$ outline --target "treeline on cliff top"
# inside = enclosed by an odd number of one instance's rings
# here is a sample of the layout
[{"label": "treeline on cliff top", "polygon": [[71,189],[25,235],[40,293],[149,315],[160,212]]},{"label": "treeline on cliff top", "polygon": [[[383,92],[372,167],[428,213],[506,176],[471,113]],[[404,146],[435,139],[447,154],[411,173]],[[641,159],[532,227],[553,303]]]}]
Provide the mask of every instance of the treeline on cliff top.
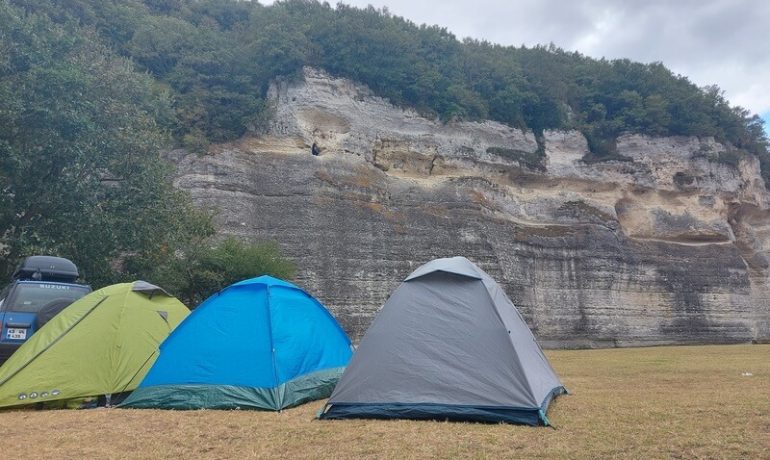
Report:
[{"label": "treeline on cliff top", "polygon": [[[94,284],[161,273],[177,273],[176,283],[190,283],[196,269],[205,262],[179,259],[193,254],[213,232],[210,216],[191,207],[190,198],[170,186],[171,169],[157,153],[175,144],[201,150],[209,143],[232,140],[250,132],[262,132],[270,122],[271,108],[264,95],[275,77],[300,78],[303,66],[311,66],[367,84],[373,91],[399,105],[415,107],[424,114],[446,120],[492,119],[539,133],[548,128],[577,128],[587,136],[594,160],[618,158],[613,141],[621,133],[711,136],[734,147],[730,154],[713,160],[731,162],[748,153],[759,157],[766,182],[770,183],[770,159],[760,117],[728,104],[717,86],[702,89],[658,64],[597,60],[549,46],[531,48],[502,46],[471,40],[461,42],[440,26],[420,26],[384,11],[299,0],[281,1],[269,6],[234,0],[7,0],[0,2],[0,166],[0,275],[7,274],[16,260],[25,254],[50,252],[76,259]],[[265,250],[270,261],[280,260],[275,251]]]},{"label": "treeline on cliff top", "polygon": [[473,40],[458,41],[448,30],[437,26],[419,26],[386,10],[364,9],[305,0],[280,1],[268,7],[255,2],[229,0],[11,0],[30,13],[45,15],[60,23],[74,22],[85,31],[94,29],[107,45],[145,69],[162,85],[172,89],[174,118],[167,121],[177,138],[191,145],[231,140],[251,129],[259,132],[270,119],[270,109],[263,99],[269,83],[276,76],[299,76],[302,66],[313,66],[363,83],[395,104],[414,107],[426,114],[449,119],[491,119],[540,133],[543,129],[574,128],[584,132],[597,158],[614,154],[613,139],[624,132],[660,135],[712,136],[743,151],[764,157],[768,146],[760,118],[739,107],[731,107],[718,87],[699,88],[684,77],[674,74],[660,63],[643,64],[625,60],[597,60],[551,46],[509,47]]}]

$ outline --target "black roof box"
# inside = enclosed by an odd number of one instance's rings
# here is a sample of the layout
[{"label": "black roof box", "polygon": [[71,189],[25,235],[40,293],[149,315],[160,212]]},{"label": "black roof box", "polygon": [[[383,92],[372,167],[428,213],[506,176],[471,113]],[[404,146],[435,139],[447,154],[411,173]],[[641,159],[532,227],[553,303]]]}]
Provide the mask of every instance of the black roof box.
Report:
[{"label": "black roof box", "polygon": [[64,258],[49,256],[29,256],[20,263],[12,275],[12,279],[32,279],[50,281],[73,282],[79,277],[79,273],[75,264],[69,260]]}]

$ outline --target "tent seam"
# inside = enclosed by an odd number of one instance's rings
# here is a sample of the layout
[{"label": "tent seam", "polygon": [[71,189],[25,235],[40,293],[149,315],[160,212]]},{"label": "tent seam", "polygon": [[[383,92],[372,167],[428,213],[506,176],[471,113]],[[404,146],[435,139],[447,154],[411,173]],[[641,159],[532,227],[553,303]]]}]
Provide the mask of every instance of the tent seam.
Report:
[{"label": "tent seam", "polygon": [[106,300],[108,296],[105,295],[99,302],[90,309],[73,324],[42,350],[29,360],[22,366],[9,376],[0,382],[0,386],[2,386],[33,362],[46,352],[63,337],[65,336],[75,327],[87,317]]},{"label": "tent seam", "polygon": [[[495,314],[503,328],[507,333],[507,343],[509,343],[513,352],[512,354],[516,362],[521,373],[524,377],[524,382],[525,382],[530,395],[535,404],[537,404],[535,393],[526,371],[519,357],[515,346],[511,338],[509,329],[499,312],[495,301],[490,292],[489,286],[487,285],[486,280],[482,278],[479,280],[482,284],[487,297],[490,301]],[[495,288],[501,289],[495,283]],[[516,308],[514,304],[513,306],[514,310]]]},{"label": "tent seam", "polygon": [[[132,289],[127,289],[122,298],[121,307],[120,312],[118,316],[117,327],[116,331],[112,339],[112,343],[109,349],[108,354],[111,369],[115,369],[115,365],[114,358],[116,353],[115,352],[118,344],[118,340],[121,336],[121,328],[123,325],[123,320],[126,308],[127,300],[129,293],[133,292]],[[117,382],[111,382],[111,386],[115,386],[113,385]],[[133,288],[133,283],[131,283],[131,284]]]},{"label": "tent seam", "polygon": [[342,333],[343,337],[347,340],[348,345],[351,345],[351,341],[341,326],[327,308],[323,306],[320,302],[307,292],[303,289],[296,287],[285,286],[279,285],[269,287],[275,287],[286,288],[296,290],[303,294],[312,302],[323,311],[327,318],[332,319],[332,324],[338,331]]},{"label": "tent seam", "polygon": [[[267,300],[266,304],[268,323],[268,328],[271,352],[272,370],[276,388],[280,385],[279,382],[277,371],[276,352],[273,334],[273,325],[271,307],[271,286],[266,284],[265,284],[267,295]],[[280,396],[278,391],[274,391],[277,399],[282,399]],[[280,408],[282,401],[277,401]]]}]

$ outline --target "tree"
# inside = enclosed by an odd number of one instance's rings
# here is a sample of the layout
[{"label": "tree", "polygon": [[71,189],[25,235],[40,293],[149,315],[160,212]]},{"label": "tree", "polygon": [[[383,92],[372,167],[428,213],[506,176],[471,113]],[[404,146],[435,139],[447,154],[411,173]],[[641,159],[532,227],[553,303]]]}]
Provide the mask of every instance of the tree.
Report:
[{"label": "tree", "polygon": [[94,33],[81,30],[71,23],[57,25],[44,17],[24,14],[5,3],[0,3],[0,42],[5,49],[0,60],[0,113],[3,128],[0,132],[0,275],[6,277],[18,259],[29,254],[54,254],[71,258],[79,265],[89,281],[97,286],[137,275],[121,269],[128,260],[150,259],[198,233],[201,237],[212,233],[213,229],[205,215],[193,209],[188,196],[174,189],[170,180],[171,168],[159,153],[167,138],[156,120],[172,117],[169,98],[149,76],[135,72],[131,63],[102,46]]},{"label": "tree", "polygon": [[231,237],[215,243],[202,241],[189,245],[183,250],[164,258],[158,265],[147,271],[149,280],[164,287],[177,296],[183,303],[193,308],[211,295],[235,282],[265,274],[281,278],[290,278],[294,273],[294,265],[280,255],[279,247],[273,243],[246,243]]}]

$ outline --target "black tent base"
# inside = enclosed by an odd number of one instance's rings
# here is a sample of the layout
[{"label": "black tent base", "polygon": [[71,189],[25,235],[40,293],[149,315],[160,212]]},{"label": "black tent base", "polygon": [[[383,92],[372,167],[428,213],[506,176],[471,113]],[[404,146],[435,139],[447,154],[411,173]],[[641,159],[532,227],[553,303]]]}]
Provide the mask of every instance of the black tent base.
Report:
[{"label": "black tent base", "polygon": [[319,415],[320,419],[336,420],[343,419],[401,419],[493,423],[503,423],[522,424],[534,426],[547,424],[541,417],[540,408],[524,409],[489,407],[446,405],[432,404],[331,404]]}]

